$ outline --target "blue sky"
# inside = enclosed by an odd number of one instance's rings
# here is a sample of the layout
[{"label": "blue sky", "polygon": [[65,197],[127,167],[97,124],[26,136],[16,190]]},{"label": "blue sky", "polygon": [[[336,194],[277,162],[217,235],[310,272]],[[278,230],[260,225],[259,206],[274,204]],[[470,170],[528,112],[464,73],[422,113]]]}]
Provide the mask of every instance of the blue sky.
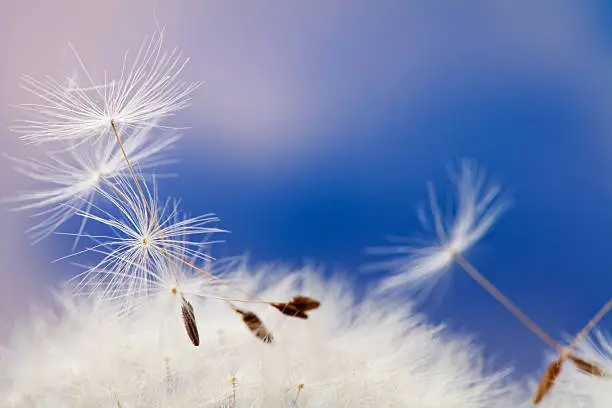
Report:
[{"label": "blue sky", "polygon": [[[451,187],[446,178],[446,166],[465,156],[477,160],[508,189],[515,203],[490,234],[468,256],[483,273],[554,337],[578,331],[611,295],[612,281],[607,235],[612,225],[608,130],[604,101],[609,101],[609,77],[604,72],[606,52],[610,50],[605,21],[585,8],[583,16],[595,26],[586,47],[568,24],[564,37],[549,45],[546,27],[533,32],[534,37],[505,50],[498,48],[512,43],[512,38],[486,38],[494,24],[477,24],[479,13],[460,15],[420,21],[424,36],[401,52],[402,43],[416,31],[405,27],[410,9],[395,4],[395,11],[369,10],[369,15],[353,11],[352,18],[340,19],[326,45],[316,44],[319,52],[308,50],[310,26],[299,26],[292,44],[302,43],[312,59],[299,66],[297,77],[327,85],[319,99],[328,111],[303,106],[302,115],[319,124],[301,128],[261,140],[265,144],[282,138],[317,141],[278,157],[271,155],[269,167],[257,170],[236,164],[245,153],[197,151],[193,160],[186,157],[179,169],[181,184],[174,187],[178,193],[185,184],[202,193],[183,194],[189,208],[214,210],[232,232],[219,254],[249,252],[253,260],[284,260],[298,265],[305,258],[348,273],[360,284],[374,277],[359,272],[362,266],[379,259],[365,254],[365,248],[385,244],[387,235],[419,235],[415,207],[427,201],[425,182],[432,180],[442,189]],[[546,346],[462,272],[456,269],[449,285],[422,308],[435,320],[446,322],[455,329],[476,334],[499,364],[515,364],[520,374],[538,369]],[[202,137],[210,147],[227,135],[204,128],[191,130],[186,137]],[[275,50],[280,55],[306,59],[290,46]],[[265,49],[276,40],[266,37],[256,47]],[[514,27],[517,36],[529,35]],[[384,53],[385,45],[397,51]],[[536,16],[546,25],[546,15]],[[531,42],[532,51],[521,49]]]},{"label": "blue sky", "polygon": [[[514,205],[467,257],[497,286],[554,337],[579,330],[612,294],[612,263],[608,235],[612,228],[612,124],[609,112],[612,107],[612,8],[605,2],[465,2],[410,2],[389,0],[378,2],[259,2],[155,2],[155,9],[143,1],[116,17],[116,31],[99,34],[109,27],[103,16],[76,3],[67,10],[41,9],[14,2],[7,33],[25,43],[3,45],[16,69],[3,67],[2,78],[12,99],[18,73],[59,72],[67,66],[67,54],[53,53],[71,39],[85,60],[102,69],[122,61],[116,43],[133,47],[152,30],[154,17],[167,27],[167,44],[179,46],[193,59],[185,74],[188,79],[205,79],[190,109],[176,119],[191,126],[176,153],[182,162],[171,169],[180,175],[177,181],[161,183],[162,195],[181,196],[185,210],[192,213],[215,212],[232,232],[214,251],[217,256],[249,253],[253,261],[284,261],[298,265],[307,259],[350,275],[359,286],[376,277],[362,273],[361,267],[379,259],[365,253],[367,247],[385,245],[388,235],[418,236],[417,206],[427,201],[426,181],[433,181],[441,192],[449,189],[445,168],[465,156],[476,160],[508,190]],[[520,374],[539,369],[546,346],[458,269],[449,284],[422,308],[434,319],[477,336],[498,365],[515,364]],[[57,258],[56,248],[47,247],[41,258]],[[79,12],[79,26],[67,24]],[[34,52],[44,40],[48,51]],[[27,29],[32,40],[16,34]],[[8,122],[9,113],[1,112],[0,118]],[[611,327],[610,318],[601,327]]]},{"label": "blue sky", "polygon": [[[343,131],[354,140],[314,153],[309,166],[296,173],[260,176],[237,172],[230,163],[198,153],[201,160],[186,160],[178,167],[181,183],[171,187],[177,194],[187,186],[196,191],[183,195],[187,206],[195,210],[214,210],[232,232],[226,245],[215,249],[221,254],[250,253],[253,260],[284,260],[298,264],[305,258],[351,273],[358,283],[369,278],[359,273],[360,267],[377,260],[363,251],[368,247],[386,244],[387,235],[419,236],[416,206],[427,202],[426,181],[433,180],[440,190],[452,188],[446,177],[446,167],[464,156],[475,159],[505,186],[514,204],[485,239],[468,256],[483,273],[554,336],[579,330],[609,297],[612,281],[607,235],[612,225],[610,206],[612,198],[605,166],[608,153],[597,140],[598,131],[580,95],[561,81],[506,79],[503,84],[483,84],[482,78],[425,100],[418,115],[402,113],[401,100],[368,128],[348,122],[328,130],[330,135]],[[435,318],[478,336],[503,361],[515,361],[520,371],[537,369],[545,346],[464,274],[457,270],[452,282],[437,301],[424,309]],[[410,138],[415,135],[423,139],[416,150]],[[202,170],[209,158],[213,164]]]}]

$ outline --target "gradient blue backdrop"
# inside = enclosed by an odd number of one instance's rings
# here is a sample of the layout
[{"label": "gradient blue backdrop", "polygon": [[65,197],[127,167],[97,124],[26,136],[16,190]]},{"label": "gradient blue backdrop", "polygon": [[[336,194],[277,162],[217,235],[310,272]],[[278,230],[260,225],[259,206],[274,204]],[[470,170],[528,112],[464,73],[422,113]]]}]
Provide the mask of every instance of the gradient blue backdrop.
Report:
[{"label": "gradient blue backdrop", "polygon": [[[421,37],[420,47],[434,49],[428,69],[438,71],[415,97],[415,81],[400,68],[411,58],[410,48],[402,52],[403,39],[415,33],[402,27],[410,23],[410,7],[403,8],[398,2],[383,2],[388,8],[371,5],[338,22],[329,45],[316,53],[300,48],[316,30],[304,23],[291,33],[297,40],[280,49],[272,35],[253,40],[259,48],[288,57],[301,51],[313,56],[311,61],[298,67],[302,78],[327,84],[330,110],[310,119],[321,124],[300,136],[318,141],[317,147],[291,153],[301,162],[296,171],[254,171],[233,164],[241,155],[228,157],[204,149],[184,153],[194,155],[178,167],[181,183],[167,188],[183,196],[189,209],[215,211],[232,232],[225,247],[215,249],[218,254],[238,254],[248,250],[254,260],[285,260],[299,265],[304,257],[353,274],[357,283],[372,279],[357,272],[362,265],[378,260],[364,254],[364,248],[384,244],[386,236],[419,233],[415,207],[427,201],[425,182],[432,179],[440,188],[449,187],[444,166],[464,156],[476,159],[510,190],[515,203],[490,234],[468,257],[502,290],[554,337],[577,332],[612,294],[612,263],[608,236],[612,226],[612,205],[610,127],[604,121],[609,112],[598,110],[600,98],[610,102],[609,74],[587,67],[579,50],[565,61],[566,67],[512,60],[487,37],[486,28],[470,39],[471,21],[480,19],[458,6],[450,27],[443,19],[426,21],[435,38]],[[423,306],[433,319],[446,322],[458,330],[476,334],[499,364],[515,363],[520,374],[538,369],[546,346],[464,274],[456,270],[452,285],[443,291],[443,298]],[[593,7],[590,23],[597,26],[604,54],[612,51],[609,7]],[[187,132],[187,137],[203,137],[212,146],[217,139],[233,137],[204,127]],[[397,52],[379,58],[376,52],[390,43]],[[386,87],[388,75],[395,76],[392,89],[380,89],[377,78]],[[275,138],[264,138],[261,143],[274,143]]]}]

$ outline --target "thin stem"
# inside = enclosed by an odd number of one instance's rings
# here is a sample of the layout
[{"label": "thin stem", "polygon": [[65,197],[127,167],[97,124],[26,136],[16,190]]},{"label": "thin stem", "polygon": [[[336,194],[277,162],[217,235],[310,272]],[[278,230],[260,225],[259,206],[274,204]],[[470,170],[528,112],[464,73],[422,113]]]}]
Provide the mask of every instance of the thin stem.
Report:
[{"label": "thin stem", "polygon": [[117,130],[114,120],[111,120],[110,122],[118,144],[133,179],[141,197],[151,218],[151,220],[155,228],[158,228],[157,222],[142,188],[140,183],[130,162]]},{"label": "thin stem", "polygon": [[236,408],[236,384],[237,380],[236,377],[232,377],[232,408]]},{"label": "thin stem", "polygon": [[[139,181],[131,164],[116,127],[114,120],[111,120],[111,124],[116,140],[124,158],[140,195],[146,207],[153,226],[157,231],[159,228],[156,218],[146,197]],[[219,278],[196,267],[192,264],[179,257],[173,256],[174,258],[187,265],[210,277],[212,277],[221,282],[231,287],[232,285]],[[162,252],[167,256],[171,254],[165,249],[163,236],[162,238]],[[176,280],[176,276],[171,265],[171,271]]]},{"label": "thin stem", "polygon": [[[114,120],[111,120],[111,125],[117,142],[135,183],[141,197],[146,207],[154,227],[159,230],[159,227],[146,197],[125,150],[115,124]],[[169,252],[165,248],[164,242],[162,238],[162,249],[165,256],[171,257],[200,273],[210,278],[218,281],[225,285],[230,287],[240,292],[248,297],[254,297],[251,293],[247,292],[236,286],[202,269],[190,262]],[[270,304],[272,302],[261,302]],[[175,275],[173,270],[171,274]]]},{"label": "thin stem", "polygon": [[[183,258],[171,253],[165,253],[170,257],[188,266],[194,270],[212,279],[220,282],[227,286],[232,288],[240,292],[248,297],[251,297],[251,294],[249,292],[245,291],[237,286],[230,283],[209,272],[208,272]],[[266,303],[271,303],[269,302],[263,302]]]},{"label": "thin stem", "polygon": [[583,329],[576,337],[574,340],[566,350],[568,351],[568,354],[582,341],[595,326],[607,313],[612,307],[612,299],[607,302]]},{"label": "thin stem", "polygon": [[[274,302],[262,300],[251,300],[245,299],[229,298],[217,296],[209,295],[204,295],[195,293],[187,292],[183,292],[193,295],[197,297],[204,298],[212,299],[221,300],[228,302],[244,303],[257,304],[264,304],[269,305],[273,303],[275,303]],[[231,306],[235,309],[233,305]]]},{"label": "thin stem", "polygon": [[545,342],[555,349],[561,351],[562,349],[553,339],[532,320],[515,305],[500,291],[490,282],[472,265],[459,253],[455,252],[453,256],[456,262],[478,283],[516,317],[528,328]]},{"label": "thin stem", "polygon": [[297,403],[301,392],[304,387],[304,384],[299,384],[297,388],[297,391],[295,399],[291,402],[290,407],[297,407]]},{"label": "thin stem", "polygon": [[608,301],[581,331],[567,348],[563,348],[556,343],[553,339],[515,305],[500,291],[491,283],[471,264],[459,253],[454,253],[453,255],[456,262],[475,280],[528,328],[545,342],[557,350],[560,354],[561,361],[566,360],[573,350],[588,334],[595,326],[612,308],[612,299]]},{"label": "thin stem", "polygon": [[[116,127],[114,120],[110,121],[117,142],[120,149],[125,160],[132,177],[142,200],[145,205],[153,226],[157,231],[159,228],[156,218],[146,197],[139,181],[132,166],[122,142]],[[170,263],[170,271],[172,275],[176,281],[176,274],[172,265]],[[162,251],[166,253],[163,236],[162,239]],[[118,189],[113,185],[114,189],[117,191]],[[126,199],[125,195],[123,194],[124,199]],[[109,182],[109,184],[113,184]]]}]

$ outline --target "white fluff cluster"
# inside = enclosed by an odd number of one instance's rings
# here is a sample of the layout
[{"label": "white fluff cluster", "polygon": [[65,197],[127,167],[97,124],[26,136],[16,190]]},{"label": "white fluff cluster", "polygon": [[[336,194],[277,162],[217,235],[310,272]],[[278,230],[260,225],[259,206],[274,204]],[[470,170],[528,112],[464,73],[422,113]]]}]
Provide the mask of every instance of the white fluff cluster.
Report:
[{"label": "white fluff cluster", "polygon": [[307,268],[293,273],[280,267],[264,266],[251,274],[245,266],[235,268],[223,277],[257,293],[259,298],[274,299],[300,294],[317,297],[323,304],[305,321],[286,317],[263,305],[240,305],[258,314],[275,338],[274,344],[263,343],[252,334],[226,303],[204,299],[193,301],[200,332],[200,347],[194,347],[186,336],[180,317],[179,305],[163,292],[150,297],[146,306],[131,315],[119,318],[113,303],[62,294],[58,296],[60,314],[36,313],[30,323],[14,334],[12,342],[1,354],[2,406],[19,407],[216,407],[323,407],[508,408],[517,406],[511,390],[505,383],[505,372],[486,372],[480,352],[468,339],[450,335],[445,329],[426,324],[421,317],[412,313],[409,305],[386,302],[368,296],[357,303],[348,286],[341,279],[324,280],[318,272]]}]

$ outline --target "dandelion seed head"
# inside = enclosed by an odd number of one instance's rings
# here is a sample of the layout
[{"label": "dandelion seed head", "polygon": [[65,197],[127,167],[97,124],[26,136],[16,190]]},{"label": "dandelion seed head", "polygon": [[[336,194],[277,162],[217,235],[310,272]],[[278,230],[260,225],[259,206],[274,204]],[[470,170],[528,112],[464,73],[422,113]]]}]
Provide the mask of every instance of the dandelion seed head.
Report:
[{"label": "dandelion seed head", "polygon": [[[246,286],[260,288],[256,295],[261,298],[278,298],[302,291],[322,300],[320,308],[305,322],[282,316],[264,305],[251,305],[275,336],[275,346],[265,344],[251,334],[229,306],[212,299],[195,298],[193,303],[200,326],[200,347],[194,347],[186,337],[180,318],[160,291],[150,296],[147,305],[128,317],[119,319],[117,305],[95,296],[86,298],[63,295],[61,301],[62,315],[53,317],[35,311],[31,323],[39,329],[25,328],[21,335],[17,331],[10,344],[0,350],[3,365],[0,381],[9,380],[7,388],[0,388],[0,402],[16,391],[23,397],[14,407],[40,406],[54,398],[55,406],[115,406],[118,398],[123,406],[171,407],[218,406],[235,392],[237,406],[289,406],[300,390],[298,405],[302,407],[337,406],[365,407],[382,406],[409,406],[435,408],[504,408],[519,406],[504,371],[497,372],[486,369],[480,350],[470,341],[425,322],[410,311],[410,305],[366,297],[358,301],[352,296],[353,288],[341,279],[324,278],[320,272],[307,268],[292,272],[278,264],[227,273],[229,278],[239,277]],[[75,368],[60,361],[71,361]],[[13,358],[4,359],[8,351]]]}]

